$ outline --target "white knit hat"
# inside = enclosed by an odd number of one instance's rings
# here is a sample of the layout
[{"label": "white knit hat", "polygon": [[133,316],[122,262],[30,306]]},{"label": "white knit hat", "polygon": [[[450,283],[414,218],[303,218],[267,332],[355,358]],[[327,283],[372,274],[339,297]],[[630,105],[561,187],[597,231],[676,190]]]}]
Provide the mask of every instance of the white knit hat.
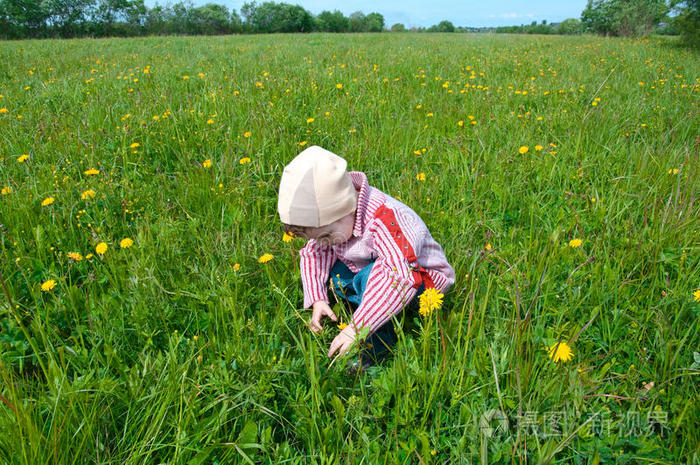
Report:
[{"label": "white knit hat", "polygon": [[318,227],[327,225],[353,212],[356,208],[357,201],[356,192],[351,179],[346,170],[347,162],[342,158],[318,146],[311,146],[300,153],[285,167],[281,178],[278,201],[278,211],[281,220],[284,224],[308,227]]}]

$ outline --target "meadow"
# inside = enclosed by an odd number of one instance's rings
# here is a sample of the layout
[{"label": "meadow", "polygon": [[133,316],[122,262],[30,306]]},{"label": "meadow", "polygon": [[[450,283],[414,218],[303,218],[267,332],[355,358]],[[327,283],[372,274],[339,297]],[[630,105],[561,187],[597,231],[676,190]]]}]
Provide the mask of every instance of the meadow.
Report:
[{"label": "meadow", "polygon": [[[659,38],[636,39],[409,33],[338,35],[322,34],[0,42],[0,377],[0,462],[9,464],[448,463],[506,464],[697,463],[700,458],[700,310],[699,131],[700,61],[697,54]],[[396,352],[384,364],[353,376],[325,355],[339,328],[326,319],[324,332],[315,335],[306,327],[311,314],[303,309],[297,254],[304,240],[285,241],[276,210],[276,192],[283,166],[309,145],[319,145],[347,158],[350,169],[364,171],[372,184],[412,207],[425,221],[458,275],[441,309],[428,316],[402,315]],[[571,357],[551,357],[566,346]]]}]

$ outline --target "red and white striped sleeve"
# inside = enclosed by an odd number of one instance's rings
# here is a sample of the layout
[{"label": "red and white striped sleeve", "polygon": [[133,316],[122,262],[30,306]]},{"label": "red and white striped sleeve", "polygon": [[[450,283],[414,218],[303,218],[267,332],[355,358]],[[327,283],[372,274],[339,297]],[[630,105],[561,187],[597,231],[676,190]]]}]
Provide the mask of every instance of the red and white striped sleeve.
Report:
[{"label": "red and white striped sleeve", "polygon": [[370,226],[373,230],[373,244],[377,257],[369,275],[361,303],[353,315],[353,322],[359,328],[370,327],[370,334],[374,332],[413,300],[417,292],[413,287],[414,281],[407,261],[399,247],[384,224],[376,219]]},{"label": "red and white striped sleeve", "polygon": [[336,259],[336,252],[330,247],[321,247],[315,240],[310,239],[304,247],[299,251],[300,259],[300,268],[304,297],[304,301],[303,308],[309,308],[314,303],[320,300],[328,302],[327,288],[326,285],[329,279],[330,271]]}]

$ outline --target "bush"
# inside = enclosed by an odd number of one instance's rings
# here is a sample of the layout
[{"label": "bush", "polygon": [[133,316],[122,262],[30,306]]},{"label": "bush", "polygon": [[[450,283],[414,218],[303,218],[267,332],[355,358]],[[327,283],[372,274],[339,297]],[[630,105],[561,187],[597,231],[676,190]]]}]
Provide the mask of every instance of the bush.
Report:
[{"label": "bush", "polygon": [[583,25],[578,19],[574,18],[568,18],[560,23],[557,30],[558,34],[570,35],[574,35],[583,33]]}]

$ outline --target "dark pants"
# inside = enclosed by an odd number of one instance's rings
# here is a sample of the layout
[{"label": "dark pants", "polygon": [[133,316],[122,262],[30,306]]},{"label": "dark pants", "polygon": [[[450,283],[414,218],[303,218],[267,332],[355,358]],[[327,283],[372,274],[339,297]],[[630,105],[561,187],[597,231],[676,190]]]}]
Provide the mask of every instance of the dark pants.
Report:
[{"label": "dark pants", "polygon": [[[341,261],[337,260],[331,269],[330,276],[331,291],[338,299],[347,301],[354,312],[360,304],[365,291],[370,272],[374,264],[374,261],[355,274]],[[370,360],[375,361],[384,356],[397,341],[397,336],[395,331],[393,319],[390,319],[367,338],[361,352],[362,357],[368,356]],[[421,285],[415,298],[405,307],[413,312],[418,310],[418,297],[424,291],[424,285]]]}]

